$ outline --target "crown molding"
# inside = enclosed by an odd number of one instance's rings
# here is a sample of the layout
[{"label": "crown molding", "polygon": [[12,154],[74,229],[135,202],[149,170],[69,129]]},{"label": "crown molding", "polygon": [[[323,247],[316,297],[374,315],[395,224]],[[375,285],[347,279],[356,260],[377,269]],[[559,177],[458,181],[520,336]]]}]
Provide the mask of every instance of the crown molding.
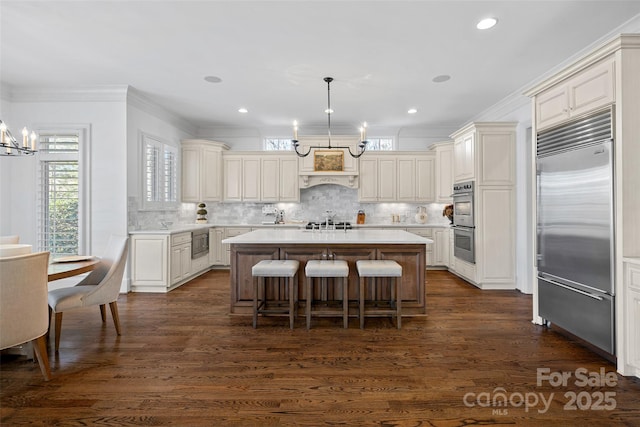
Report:
[{"label": "crown molding", "polygon": [[127,95],[126,97],[127,107],[132,106],[156,117],[191,135],[196,135],[198,128],[193,124],[184,118],[169,111],[161,105],[146,96],[131,86],[127,86]]},{"label": "crown molding", "polygon": [[128,86],[124,85],[107,85],[109,86],[87,87],[61,88],[16,87],[9,88],[9,96],[8,100],[15,103],[24,102],[126,102]]}]

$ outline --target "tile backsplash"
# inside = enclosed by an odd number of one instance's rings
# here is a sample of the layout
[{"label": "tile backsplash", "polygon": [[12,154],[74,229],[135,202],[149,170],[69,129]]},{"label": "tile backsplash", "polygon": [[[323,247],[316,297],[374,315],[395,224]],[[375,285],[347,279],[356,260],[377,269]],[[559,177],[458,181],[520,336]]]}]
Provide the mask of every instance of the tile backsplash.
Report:
[{"label": "tile backsplash", "polygon": [[[392,224],[392,214],[400,215],[400,221],[409,224],[416,224],[415,216],[420,206],[426,206],[428,218],[427,224],[440,225],[449,224],[449,220],[441,215],[445,204],[431,203],[362,203],[358,201],[358,190],[331,184],[324,184],[301,190],[299,203],[207,203],[208,223],[212,225],[221,224],[259,224],[263,221],[262,207],[268,205],[284,211],[285,221],[299,221],[303,222],[323,220],[328,209],[333,212],[335,221],[348,221],[355,224],[358,210],[364,210],[366,214],[366,223],[375,224]],[[160,228],[161,221],[171,222],[175,225],[196,223],[196,203],[181,203],[179,210],[163,211],[139,211],[139,199],[130,196],[128,210],[129,214],[128,225],[131,230]]]}]

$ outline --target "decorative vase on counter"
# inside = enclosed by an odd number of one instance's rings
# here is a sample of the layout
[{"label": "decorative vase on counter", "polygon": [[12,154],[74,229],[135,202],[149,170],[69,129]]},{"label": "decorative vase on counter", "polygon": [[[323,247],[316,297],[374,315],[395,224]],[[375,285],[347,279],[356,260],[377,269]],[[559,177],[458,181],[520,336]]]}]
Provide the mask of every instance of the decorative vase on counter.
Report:
[{"label": "decorative vase on counter", "polygon": [[198,206],[196,223],[207,223],[207,215],[206,204],[202,203],[199,203]]},{"label": "decorative vase on counter", "polygon": [[421,206],[419,208],[418,206],[418,211],[415,216],[416,223],[422,224],[426,223],[428,218],[426,208],[427,207]]}]

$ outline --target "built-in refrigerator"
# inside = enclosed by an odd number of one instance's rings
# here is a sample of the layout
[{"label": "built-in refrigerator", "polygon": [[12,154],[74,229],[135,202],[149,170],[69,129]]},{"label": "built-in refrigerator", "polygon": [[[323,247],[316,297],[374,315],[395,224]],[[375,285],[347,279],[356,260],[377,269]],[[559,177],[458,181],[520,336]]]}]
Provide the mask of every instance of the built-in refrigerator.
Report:
[{"label": "built-in refrigerator", "polygon": [[537,258],[539,315],[545,320],[613,355],[615,351],[614,317],[615,312],[614,267],[613,153],[614,149],[612,111],[607,110],[537,134]]}]

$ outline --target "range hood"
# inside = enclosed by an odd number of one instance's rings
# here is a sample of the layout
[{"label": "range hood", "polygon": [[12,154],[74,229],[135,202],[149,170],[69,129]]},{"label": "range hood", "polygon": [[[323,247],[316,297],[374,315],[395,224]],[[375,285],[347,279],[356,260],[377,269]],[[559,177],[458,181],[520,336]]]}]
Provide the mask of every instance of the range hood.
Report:
[{"label": "range hood", "polygon": [[[298,163],[299,173],[299,188],[308,188],[316,185],[331,184],[357,189],[359,185],[359,159],[353,158],[346,149],[330,149],[312,148],[308,156],[300,158]],[[301,151],[306,152],[308,147],[326,144],[327,136],[306,136],[299,139]],[[350,136],[332,136],[332,141],[341,146],[352,146],[353,151],[357,149],[359,138]]]}]

